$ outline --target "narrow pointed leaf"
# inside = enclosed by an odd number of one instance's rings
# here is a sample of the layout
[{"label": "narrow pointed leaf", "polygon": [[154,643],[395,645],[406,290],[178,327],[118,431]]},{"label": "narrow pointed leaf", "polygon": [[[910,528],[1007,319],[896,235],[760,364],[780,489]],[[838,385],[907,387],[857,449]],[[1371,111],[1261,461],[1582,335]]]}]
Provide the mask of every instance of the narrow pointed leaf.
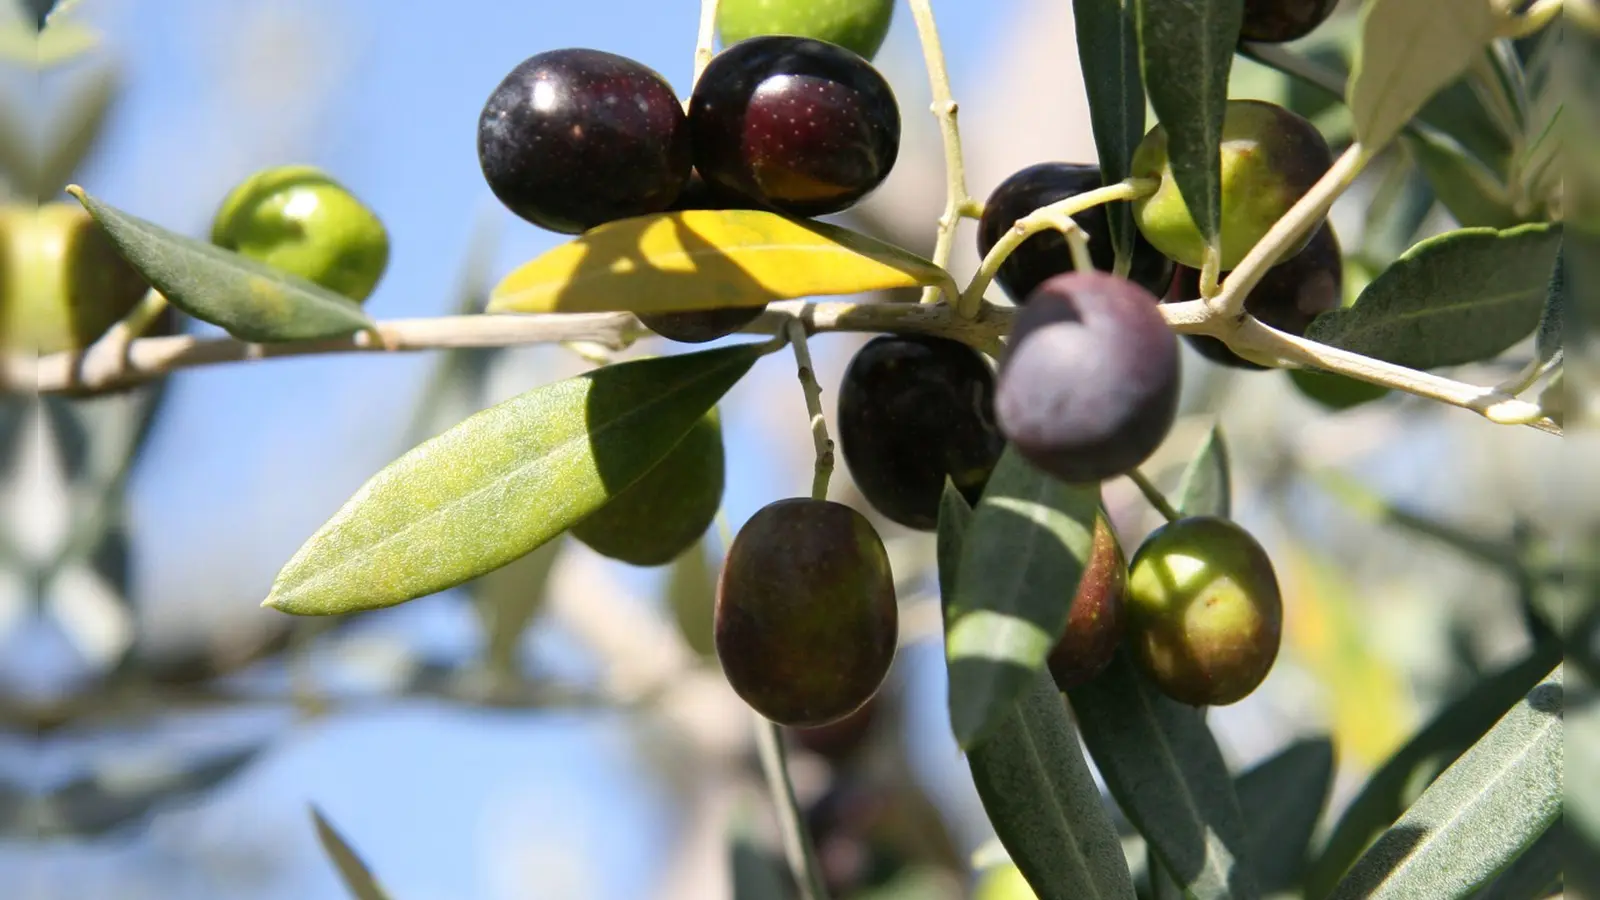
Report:
[{"label": "narrow pointed leaf", "polygon": [[1561,232],[1559,226],[1537,223],[1502,231],[1491,229],[1463,229],[1435,236],[1415,245],[1368,285],[1354,305],[1317,317],[1306,334],[1310,338],[1351,351],[1419,369],[1465,364],[1491,358],[1531,335],[1538,325]]},{"label": "narrow pointed leaf", "polygon": [[386,607],[443,590],[503,566],[549,541],[626,489],[660,461],[772,344],[746,344],[706,351],[609,365],[577,377],[542,386],[468,418],[454,428],[423,443],[380,471],[325,524],[282,569],[265,604],[292,614],[327,615]]},{"label": "narrow pointed leaf", "polygon": [[[1116,184],[1128,178],[1133,152],[1145,134],[1147,102],[1140,65],[1134,0],[1073,0],[1075,31],[1099,163],[1105,184]],[[1136,231],[1130,203],[1116,203],[1108,208],[1112,244],[1120,260],[1132,253]]]},{"label": "narrow pointed leaf", "polygon": [[1544,303],[1536,333],[1536,352],[1541,362],[1549,362],[1562,348],[1564,320],[1570,308],[1568,299],[1564,247],[1558,249],[1555,261],[1547,285]]},{"label": "narrow pointed leaf", "polygon": [[1455,760],[1521,700],[1560,659],[1560,645],[1553,641],[1512,666],[1477,682],[1467,693],[1444,707],[1373,774],[1345,809],[1309,870],[1306,881],[1306,897],[1315,900],[1323,899],[1377,834],[1392,824],[1403,813],[1421,787]]},{"label": "narrow pointed leaf", "polygon": [[[1494,879],[1485,889],[1474,896],[1472,900],[1540,900],[1551,896],[1563,878],[1565,827],[1559,822],[1547,830],[1536,842]],[[1578,880],[1568,873],[1571,882],[1575,887]]]},{"label": "narrow pointed leaf", "polygon": [[642,313],[757,306],[776,300],[941,285],[954,291],[950,276],[938,266],[897,247],[844,228],[755,210],[697,210],[629,218],[601,225],[523,265],[500,282],[491,295],[488,311],[517,313],[626,311]]},{"label": "narrow pointed leaf", "polygon": [[260,342],[324,339],[347,335],[375,325],[358,304],[336,293],[265,264],[169,230],[106,205],[76,187],[68,188],[102,227],[123,256],[174,305],[198,319],[217,325],[243,341]]},{"label": "narrow pointed leaf", "polygon": [[1235,790],[1251,836],[1253,856],[1262,892],[1268,896],[1295,888],[1307,862],[1310,844],[1332,785],[1335,757],[1333,741],[1325,737],[1295,742],[1277,754],[1236,777]]},{"label": "narrow pointed leaf", "polygon": [[991,737],[972,749],[967,758],[979,796],[999,839],[1040,900],[1134,900],[1134,888],[1118,836],[1085,761],[1063,699],[1049,674],[1041,671],[1005,715]]},{"label": "narrow pointed leaf", "polygon": [[337,830],[316,807],[312,806],[311,810],[319,841],[330,860],[334,863],[342,882],[354,900],[389,900],[389,896],[379,884],[365,863]]},{"label": "narrow pointed leaf", "polygon": [[1221,223],[1221,139],[1231,67],[1242,26],[1243,0],[1135,0],[1142,71],[1151,106],[1166,131],[1173,176],[1200,232],[1215,245],[1219,239]]},{"label": "narrow pointed leaf", "polygon": [[1065,626],[1073,598],[1090,551],[1091,535],[1100,500],[1099,485],[1071,486],[1037,470],[1009,446],[997,465],[966,534],[947,616],[946,654],[950,672],[949,702],[953,731],[962,748],[970,750],[996,728],[1039,670]]},{"label": "narrow pointed leaf", "polygon": [[1332,894],[1334,900],[1401,900],[1405,898],[1467,898],[1540,838],[1560,818],[1563,798],[1562,674],[1559,666],[1432,784],[1391,828],[1366,852]]},{"label": "narrow pointed leaf", "polygon": [[1251,900],[1261,896],[1251,866],[1250,836],[1219,747],[1198,710],[1166,698],[1138,672],[1127,652],[1119,652],[1101,676],[1068,692],[1086,744],[1113,797],[1152,849],[1161,865],[1191,900]]},{"label": "narrow pointed leaf", "polygon": [[108,114],[120,88],[120,78],[115,68],[108,64],[96,68],[85,82],[77,88],[68,103],[62,104],[40,159],[40,170],[33,188],[39,203],[52,202],[78,170],[87,156],[98,144]]},{"label": "narrow pointed leaf", "polygon": [[1361,35],[1347,95],[1357,138],[1370,154],[1381,150],[1438,91],[1456,80],[1494,37],[1499,20],[1493,0],[1369,0],[1363,5]]},{"label": "narrow pointed leaf", "polygon": [[1231,481],[1229,456],[1220,426],[1214,424],[1186,468],[1174,499],[1174,504],[1179,512],[1186,516],[1206,515],[1227,518],[1231,516]]},{"label": "narrow pointed leaf", "polygon": [[956,578],[966,534],[970,526],[973,514],[972,508],[947,477],[940,503],[936,544],[936,553],[941,603],[947,626],[952,602],[955,596]]},{"label": "narrow pointed leaf", "polygon": [[1436,197],[1463,227],[1511,228],[1523,222],[1512,207],[1509,190],[1494,172],[1470,155],[1454,140],[1430,128],[1420,127],[1407,132],[1404,141],[1432,186]]}]

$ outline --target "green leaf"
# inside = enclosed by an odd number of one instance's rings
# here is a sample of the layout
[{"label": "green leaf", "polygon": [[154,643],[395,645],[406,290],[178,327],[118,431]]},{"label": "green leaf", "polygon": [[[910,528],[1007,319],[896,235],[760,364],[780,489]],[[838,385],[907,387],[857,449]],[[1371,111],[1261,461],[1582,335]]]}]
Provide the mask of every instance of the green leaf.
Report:
[{"label": "green leaf", "polygon": [[105,122],[120,85],[118,73],[111,65],[103,65],[95,70],[84,84],[75,91],[69,103],[65,105],[45,145],[33,189],[39,202],[46,203],[55,199],[97,144]]},{"label": "green leaf", "polygon": [[1560,644],[1552,641],[1522,661],[1474,684],[1469,692],[1444,707],[1373,774],[1344,811],[1306,877],[1306,897],[1315,900],[1323,899],[1377,834],[1400,817],[1421,787],[1453,762],[1537,684],[1561,658]]},{"label": "green leaf", "polygon": [[[1072,0],[1079,57],[1088,99],[1091,123],[1104,183],[1114,185],[1129,177],[1132,155],[1145,133],[1147,103],[1139,59],[1134,0]],[[1131,256],[1136,235],[1131,204],[1117,203],[1108,208],[1112,244],[1119,260]]]},{"label": "green leaf", "polygon": [[1538,840],[1494,879],[1484,890],[1473,896],[1473,900],[1538,900],[1551,896],[1563,879],[1564,848],[1565,830],[1560,822],[1546,831]]},{"label": "green leaf", "polygon": [[1068,716],[1065,703],[1049,674],[1041,671],[1020,699],[1012,704],[990,738],[972,749],[967,758],[979,796],[999,839],[1040,900],[1133,900],[1135,894],[1119,837],[1105,809]]},{"label": "green leaf", "polygon": [[754,210],[696,210],[628,218],[601,225],[521,266],[493,289],[487,311],[521,313],[626,311],[640,313],[760,306],[775,300],[937,285],[956,293],[949,274],[935,264],[885,242],[833,225]]},{"label": "green leaf", "polygon": [[942,608],[947,626],[956,587],[956,578],[965,537],[970,527],[973,514],[973,509],[948,477],[941,498],[937,522],[936,555]]},{"label": "green leaf", "polygon": [[319,841],[330,859],[334,862],[342,882],[354,900],[389,900],[389,895],[378,883],[365,863],[337,830],[314,804],[311,809]]},{"label": "green leaf", "polygon": [[1197,516],[1206,515],[1227,518],[1231,516],[1231,482],[1229,456],[1220,426],[1214,424],[1202,442],[1196,454],[1185,469],[1173,502],[1178,511],[1185,516]]},{"label": "green leaf", "polygon": [[103,204],[75,186],[68,188],[102,227],[124,257],[173,304],[194,317],[219,326],[243,341],[260,342],[324,339],[344,336],[375,325],[357,303],[322,287],[259,262],[166,229]]},{"label": "green leaf", "polygon": [[1536,841],[1560,818],[1563,796],[1562,670],[1557,667],[1465,754],[1436,779],[1401,818],[1365,853],[1333,893],[1334,900],[1378,900],[1410,898],[1460,898],[1469,896]]},{"label": "green leaf", "polygon": [[1464,364],[1492,358],[1530,335],[1538,324],[1554,256],[1561,240],[1560,228],[1540,222],[1503,231],[1463,228],[1419,242],[1372,282],[1353,306],[1321,315],[1311,324],[1306,336],[1337,347],[1418,369]]},{"label": "green leaf", "polygon": [[551,541],[505,566],[496,569],[467,584],[484,636],[483,654],[485,667],[495,677],[509,679],[520,678],[522,639],[527,628],[544,606],[548,591],[548,585],[563,543],[559,539]]},{"label": "green leaf", "polygon": [[1099,484],[1071,486],[1039,471],[1008,446],[994,470],[965,537],[947,616],[946,653],[950,672],[949,701],[953,733],[964,750],[971,750],[996,728],[1031,681],[1065,627],[1072,600],[1090,552],[1092,531],[1100,500]]},{"label": "green leaf", "polygon": [[1331,740],[1324,737],[1298,741],[1235,778],[1235,790],[1250,834],[1253,856],[1262,892],[1268,896],[1295,888],[1307,863],[1309,847],[1332,785],[1336,754]]},{"label": "green leaf", "polygon": [[1221,140],[1232,60],[1239,40],[1243,14],[1243,0],[1135,0],[1142,70],[1150,104],[1166,132],[1173,176],[1194,220],[1209,243],[1219,244],[1221,223]]},{"label": "green leaf", "polygon": [[1108,668],[1097,678],[1068,692],[1085,742],[1113,797],[1156,854],[1158,861],[1192,900],[1252,900],[1260,895],[1251,866],[1250,836],[1222,754],[1199,711],[1165,697],[1139,673],[1126,651],[1119,651]]},{"label": "green leaf", "polygon": [[665,589],[667,602],[679,632],[689,647],[704,660],[715,659],[714,624],[717,570],[710,562],[704,537],[674,560],[670,566]]},{"label": "green leaf", "polygon": [[1510,228],[1524,221],[1514,210],[1508,189],[1492,170],[1468,154],[1462,146],[1442,133],[1426,127],[1417,127],[1404,134],[1404,141],[1432,186],[1436,197],[1463,227]]},{"label": "green leaf", "polygon": [[573,378],[542,386],[466,419],[456,427],[421,444],[379,472],[316,533],[281,570],[264,605],[299,615],[331,615],[385,607],[444,590],[507,564],[551,540],[625,490],[665,456],[774,343],[761,343],[613,364]]},{"label": "green leaf", "polygon": [[1457,79],[1495,36],[1499,20],[1492,0],[1366,0],[1362,10],[1362,31],[1348,92],[1348,104],[1352,111],[1356,136],[1368,154],[1375,154],[1391,141],[1437,92]]},{"label": "green leaf", "polygon": [[1568,314],[1569,304],[1567,291],[1564,246],[1559,246],[1546,288],[1545,298],[1536,332],[1536,352],[1540,362],[1549,362],[1562,348],[1564,320]]}]

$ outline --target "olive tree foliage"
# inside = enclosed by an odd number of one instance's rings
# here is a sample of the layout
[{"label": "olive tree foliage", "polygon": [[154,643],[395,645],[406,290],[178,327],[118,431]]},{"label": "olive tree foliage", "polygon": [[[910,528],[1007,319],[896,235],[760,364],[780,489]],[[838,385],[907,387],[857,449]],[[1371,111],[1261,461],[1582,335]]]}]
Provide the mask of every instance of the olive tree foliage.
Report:
[{"label": "olive tree foliage", "polygon": [[[718,541],[699,542],[672,562],[661,599],[667,615],[645,622],[602,597],[561,601],[551,574],[582,528],[667,461],[735,386],[792,351],[806,411],[793,438],[814,460],[812,501],[836,496],[871,514],[853,484],[829,493],[836,448],[811,347],[859,333],[947,337],[1003,361],[1018,307],[988,289],[1022,239],[1059,231],[1082,264],[1086,195],[1036,210],[965,272],[953,242],[983,208],[961,152],[983,138],[959,128],[932,3],[911,0],[939,142],[919,162],[942,166],[943,215],[920,223],[870,203],[829,225],[743,208],[633,216],[580,234],[508,273],[492,273],[490,242],[472,248],[451,316],[384,322],[335,289],[104,202],[93,184],[74,184],[118,95],[114,70],[93,68],[105,40],[69,15],[75,3],[28,0],[0,28],[7,60],[40,71],[78,63],[94,73],[37,129],[0,104],[7,216],[37,204],[79,204],[142,288],[79,345],[21,351],[8,340],[0,450],[9,492],[25,497],[31,436],[44,432],[69,484],[60,542],[40,541],[37,516],[3,534],[4,621],[80,610],[97,674],[69,693],[44,700],[0,693],[0,727],[39,739],[187,709],[259,702],[229,677],[296,666],[309,643],[335,644],[362,614],[460,589],[478,614],[483,642],[474,659],[407,666],[389,695],[540,715],[554,709],[607,708],[674,723],[699,764],[723,770],[777,827],[731,828],[699,797],[687,803],[727,845],[716,860],[735,897],[959,897],[974,883],[985,897],[1404,898],[1600,896],[1600,779],[1564,776],[1565,763],[1595,769],[1600,526],[1590,504],[1567,497],[1574,514],[1494,516],[1492,527],[1407,508],[1290,445],[1242,396],[1284,404],[1328,442],[1358,431],[1356,416],[1383,416],[1397,443],[1441,420],[1456,441],[1563,441],[1573,485],[1591,484],[1596,264],[1600,254],[1600,7],[1590,0],[1362,0],[1303,40],[1275,45],[1242,36],[1242,0],[1059,0],[1071,8],[1116,270],[1126,274],[1153,190],[1135,171],[1136,149],[1155,121],[1165,130],[1171,193],[1194,233],[1196,292],[1161,304],[1165,325],[1278,371],[1226,373],[1192,357],[1180,425],[1133,478],[1069,486],[1007,451],[976,500],[946,489],[931,536],[874,517],[899,598],[899,645],[943,639],[950,725],[976,798],[976,830],[995,837],[966,854],[892,745],[891,690],[871,698],[865,750],[849,728],[803,733],[763,720],[729,740],[682,698],[715,688],[714,720],[748,712],[725,687],[714,627]],[[173,652],[135,633],[124,491],[173,371],[291,355],[415,352],[437,357],[403,448],[283,565],[263,605],[275,624],[242,646]],[[1332,723],[1241,767],[1224,739],[1229,710],[1181,703],[1127,644],[1093,678],[1062,691],[1046,663],[1093,557],[1095,516],[1109,513],[1131,551],[1159,520],[1200,516],[1277,524],[1283,534],[1255,529],[1274,557],[1294,664],[1333,701]],[[0,834],[25,841],[107,838],[226,782],[260,757],[265,745],[180,760],[134,784],[94,765],[48,789],[0,780]],[[1446,681],[1418,722],[1394,712],[1404,680],[1356,637],[1371,605],[1347,573],[1395,545],[1469,572],[1451,587],[1494,579],[1492,602],[1428,593],[1436,632],[1460,638]],[[1318,127],[1333,161],[1223,273],[1223,122],[1227,101],[1264,92]],[[1355,206],[1359,242],[1344,237],[1344,301],[1295,334],[1262,324],[1245,301],[1278,260],[1331,215],[1344,226]],[[522,638],[555,617],[606,662],[598,689],[528,672]],[[489,378],[510,347],[565,345],[585,370],[492,403]],[[641,324],[641,316],[749,308],[741,336],[715,349],[672,348]],[[53,273],[5,258],[5,334],[92,272]],[[307,820],[353,898],[403,898],[319,809]],[[1479,613],[1517,630],[1511,657],[1488,662],[1470,646]],[[1403,729],[1360,762],[1343,758],[1375,729]],[[339,696],[295,693],[276,702],[337,711]],[[696,53],[698,74],[715,50],[708,2]],[[1318,516],[1362,523],[1314,545]],[[875,817],[838,811],[865,795],[892,811]],[[180,333],[182,317],[221,327],[222,338]],[[1234,509],[1246,485],[1270,514]],[[799,759],[830,761],[818,785]]]}]

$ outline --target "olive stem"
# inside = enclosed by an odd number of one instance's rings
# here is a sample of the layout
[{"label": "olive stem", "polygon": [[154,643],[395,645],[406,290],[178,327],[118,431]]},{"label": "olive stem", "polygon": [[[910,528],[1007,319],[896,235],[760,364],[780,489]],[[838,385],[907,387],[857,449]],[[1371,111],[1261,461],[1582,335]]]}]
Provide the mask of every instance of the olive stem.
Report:
[{"label": "olive stem", "polygon": [[713,57],[720,0],[701,0],[697,40],[694,56],[693,78],[690,86],[691,92]]},{"label": "olive stem", "polygon": [[755,721],[758,755],[777,811],[784,853],[801,893],[801,900],[827,900],[827,890],[802,815],[788,771],[780,726],[756,713],[751,713]]},{"label": "olive stem", "polygon": [[1129,472],[1127,476],[1141,492],[1149,503],[1169,522],[1175,521],[1182,517],[1180,512],[1173,507],[1162,492],[1146,477],[1138,469]]},{"label": "olive stem", "polygon": [[1245,300],[1269,269],[1278,263],[1292,245],[1309,233],[1328,212],[1336,200],[1349,188],[1371,157],[1369,150],[1358,142],[1352,142],[1321,178],[1267,232],[1228,275],[1219,293],[1208,300],[1217,319],[1239,318]]},{"label": "olive stem", "polygon": [[806,328],[799,318],[791,318],[787,326],[787,333],[796,361],[798,377],[804,394],[816,456],[811,496],[821,501],[827,498],[828,486],[834,466],[834,445],[828,431],[821,401],[821,387],[816,378],[813,362],[809,350]]},{"label": "olive stem", "polygon": [[139,302],[114,324],[84,352],[83,365],[96,364],[119,370],[126,367],[129,352],[132,342],[168,310],[169,302],[162,294],[152,288],[146,292]]},{"label": "olive stem", "polygon": [[[948,266],[958,223],[963,216],[981,217],[981,209],[969,195],[966,183],[964,160],[957,119],[958,105],[952,95],[945,59],[930,0],[907,0],[919,35],[932,95],[931,111],[939,123],[945,160],[946,178],[946,202],[938,223],[932,261],[943,269]],[[935,303],[940,291],[935,285],[924,289],[921,303]],[[976,315],[978,308],[961,305],[957,312],[970,320]]]},{"label": "olive stem", "polygon": [[[1040,232],[1052,228],[1067,233],[1070,247],[1074,231],[1086,242],[1087,236],[1071,217],[1084,211],[1110,202],[1135,200],[1153,193],[1160,184],[1156,179],[1131,178],[1122,182],[1081,193],[1042,207],[1019,219],[996,243],[985,256],[972,280],[962,293],[957,311],[969,319],[979,308],[984,294],[1007,258],[1027,239]],[[1087,268],[1074,256],[1075,267]]]}]

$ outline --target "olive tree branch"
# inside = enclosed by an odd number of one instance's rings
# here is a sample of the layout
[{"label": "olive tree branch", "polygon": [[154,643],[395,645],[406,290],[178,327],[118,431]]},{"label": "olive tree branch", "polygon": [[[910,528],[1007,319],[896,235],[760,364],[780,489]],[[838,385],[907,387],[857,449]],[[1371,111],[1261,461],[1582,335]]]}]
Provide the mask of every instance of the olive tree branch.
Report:
[{"label": "olive tree branch", "polygon": [[706,67],[713,57],[716,29],[720,0],[701,0],[696,48],[694,56],[693,79],[691,83],[691,92]]},{"label": "olive tree branch", "polygon": [[[963,216],[977,218],[980,214],[978,204],[971,198],[966,185],[964,161],[957,120],[958,106],[952,95],[941,42],[929,0],[908,0],[923,52],[932,95],[931,110],[939,122],[945,162],[947,184],[946,203],[939,219],[932,261],[942,268],[948,267],[957,225]],[[923,303],[934,303],[938,296],[938,287],[926,287],[921,298]],[[976,308],[963,304],[959,311],[971,319],[977,312]]]},{"label": "olive tree branch", "polygon": [[1008,257],[1027,239],[1047,229],[1056,229],[1065,233],[1073,250],[1075,267],[1084,270],[1093,267],[1078,256],[1082,252],[1073,236],[1086,243],[1086,235],[1071,217],[1086,210],[1109,202],[1134,200],[1153,193],[1159,183],[1154,179],[1131,178],[1123,182],[1088,191],[1042,207],[1018,220],[996,243],[985,256],[969,285],[962,293],[959,303],[960,310],[970,314],[979,309],[983,295]]},{"label": "olive tree branch", "polygon": [[[124,387],[185,368],[297,356],[359,352],[413,352],[438,349],[585,342],[591,347],[622,350],[649,333],[630,312],[525,315],[475,314],[383,321],[372,331],[327,340],[256,344],[229,337],[169,336],[134,339],[120,358],[104,355],[91,358],[88,351],[59,353],[41,357],[6,355],[0,372],[8,389],[54,393]],[[1523,422],[1538,407],[1491,388],[1475,386],[1368,357],[1276,331],[1247,316],[1220,320],[1204,299],[1160,304],[1159,311],[1174,331],[1218,336],[1234,347],[1299,366],[1308,366],[1479,412],[1494,421],[1561,433],[1553,421],[1543,417]],[[790,300],[770,303],[766,312],[743,330],[751,334],[785,335],[797,318],[808,335],[831,332],[920,334],[956,340],[993,355],[999,353],[1017,310],[1010,306],[982,304],[976,318],[963,318],[949,305]]]},{"label": "olive tree branch", "polygon": [[827,900],[828,894],[801,812],[788,771],[780,727],[756,713],[752,712],[755,723],[758,754],[777,810],[784,852],[800,890],[801,900]]},{"label": "olive tree branch", "polygon": [[808,345],[806,327],[799,318],[791,318],[785,329],[796,360],[797,374],[804,394],[815,451],[815,460],[812,497],[819,500],[826,499],[829,482],[834,466],[834,444],[829,434],[821,402],[821,388],[816,376]]}]

